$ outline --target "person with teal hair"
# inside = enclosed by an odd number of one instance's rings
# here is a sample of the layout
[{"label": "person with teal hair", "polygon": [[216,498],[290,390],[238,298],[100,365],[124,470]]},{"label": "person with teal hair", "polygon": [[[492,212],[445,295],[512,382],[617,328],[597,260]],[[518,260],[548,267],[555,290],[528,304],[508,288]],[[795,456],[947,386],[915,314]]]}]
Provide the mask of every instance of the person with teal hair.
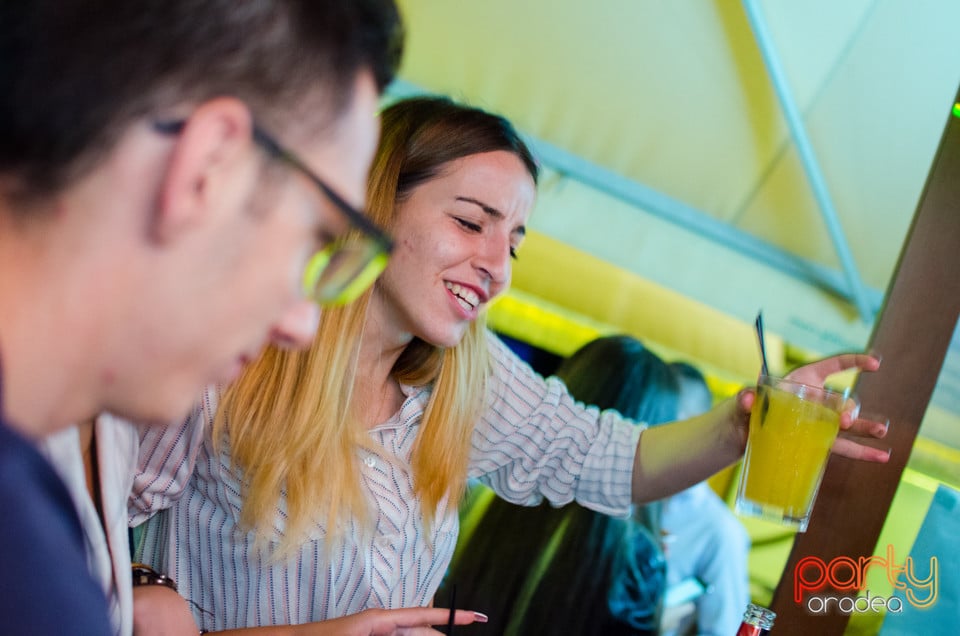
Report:
[{"label": "person with teal hair", "polygon": [[[595,512],[574,503],[556,509],[545,502],[533,508],[519,507],[496,497],[487,488],[474,485],[462,510],[461,538],[437,601],[445,601],[451,585],[456,584],[458,601],[483,609],[491,622],[471,628],[477,634],[658,634],[666,581],[666,565],[660,543],[661,502],[636,506],[634,516],[624,519]],[[632,420],[650,425],[677,420],[681,384],[668,365],[636,339],[629,336],[610,336],[591,341],[562,362],[556,373],[576,400],[604,409],[614,409]]]}]

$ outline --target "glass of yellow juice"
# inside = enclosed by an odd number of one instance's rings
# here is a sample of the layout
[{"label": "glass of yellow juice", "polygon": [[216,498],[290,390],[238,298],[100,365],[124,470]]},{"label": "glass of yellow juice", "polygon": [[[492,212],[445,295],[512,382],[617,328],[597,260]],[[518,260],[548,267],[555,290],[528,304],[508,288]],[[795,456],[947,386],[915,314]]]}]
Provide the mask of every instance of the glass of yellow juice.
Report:
[{"label": "glass of yellow juice", "polygon": [[736,498],[736,510],[738,514],[762,518],[805,531],[832,445],[839,431],[840,415],[849,397],[844,393],[770,376],[761,376],[758,382],[756,400],[752,408],[747,445]]}]

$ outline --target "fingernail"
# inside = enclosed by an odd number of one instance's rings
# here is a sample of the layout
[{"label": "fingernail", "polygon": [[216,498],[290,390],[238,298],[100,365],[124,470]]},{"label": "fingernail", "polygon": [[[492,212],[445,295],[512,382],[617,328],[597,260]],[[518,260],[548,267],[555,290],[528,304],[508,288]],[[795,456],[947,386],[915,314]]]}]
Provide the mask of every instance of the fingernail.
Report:
[{"label": "fingernail", "polygon": [[489,619],[487,615],[479,612],[474,612],[475,622],[482,623],[487,623]]},{"label": "fingernail", "polygon": [[877,437],[884,437],[889,431],[890,423],[890,419],[870,412],[865,413],[861,412],[859,415],[860,419],[872,422],[873,424],[872,434]]},{"label": "fingernail", "polygon": [[849,399],[853,402],[853,406],[850,410],[852,420],[855,420],[861,417],[861,405],[859,401],[854,398]]},{"label": "fingernail", "polygon": [[880,353],[875,350],[872,349],[868,351],[868,355],[869,355],[877,360],[878,364],[878,369],[881,363],[882,364],[883,357]]}]

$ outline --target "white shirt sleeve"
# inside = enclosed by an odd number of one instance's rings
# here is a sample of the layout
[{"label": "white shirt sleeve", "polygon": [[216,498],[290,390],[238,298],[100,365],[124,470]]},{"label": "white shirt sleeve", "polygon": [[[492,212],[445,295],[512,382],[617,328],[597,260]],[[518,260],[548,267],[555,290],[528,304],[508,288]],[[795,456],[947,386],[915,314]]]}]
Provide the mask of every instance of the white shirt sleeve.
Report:
[{"label": "white shirt sleeve", "polygon": [[490,341],[493,369],[487,390],[488,405],[473,434],[470,474],[491,487],[504,499],[522,505],[535,505],[545,498],[558,507],[574,500],[588,508],[609,515],[628,516],[631,505],[633,463],[640,434],[646,427],[624,418],[615,411],[601,411],[578,402],[568,393],[563,383],[555,378],[543,379],[498,339],[491,335]]}]

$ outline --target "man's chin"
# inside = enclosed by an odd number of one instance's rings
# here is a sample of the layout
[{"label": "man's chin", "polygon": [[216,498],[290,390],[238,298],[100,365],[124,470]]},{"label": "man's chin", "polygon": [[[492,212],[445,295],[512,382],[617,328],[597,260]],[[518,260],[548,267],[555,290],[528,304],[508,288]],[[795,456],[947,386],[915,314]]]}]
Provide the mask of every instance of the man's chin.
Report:
[{"label": "man's chin", "polygon": [[114,413],[135,424],[140,428],[165,427],[181,423],[197,405],[202,395],[202,391],[196,394],[193,399],[187,400],[180,399],[161,405],[139,405],[133,408],[126,409],[126,413]]},{"label": "man's chin", "polygon": [[188,410],[179,415],[166,417],[156,415],[152,416],[142,416],[134,418],[123,418],[140,429],[164,428],[181,423],[185,419],[189,412]]}]

